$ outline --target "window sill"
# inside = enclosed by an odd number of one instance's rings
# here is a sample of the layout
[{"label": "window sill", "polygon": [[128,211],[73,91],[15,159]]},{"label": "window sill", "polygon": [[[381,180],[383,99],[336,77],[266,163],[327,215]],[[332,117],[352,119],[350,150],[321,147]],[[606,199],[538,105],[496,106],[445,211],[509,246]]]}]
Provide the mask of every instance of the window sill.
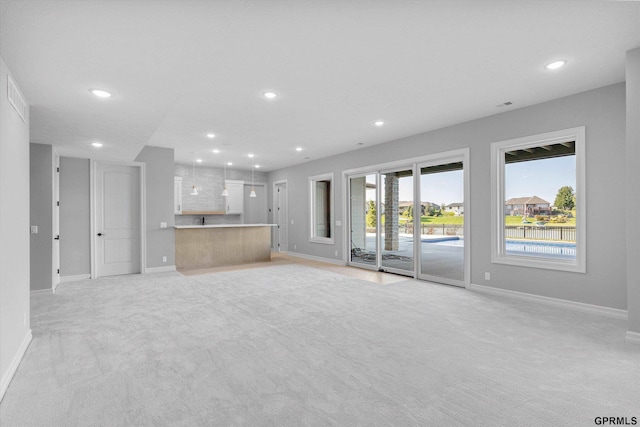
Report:
[{"label": "window sill", "polygon": [[313,237],[309,239],[310,244],[311,243],[316,243],[332,245],[334,244],[334,239],[332,238],[325,238],[317,237]]},{"label": "window sill", "polygon": [[581,273],[586,273],[586,269],[585,266],[572,261],[552,260],[544,258],[528,257],[524,257],[509,255],[494,255],[492,258],[492,263],[524,267],[543,269]]}]

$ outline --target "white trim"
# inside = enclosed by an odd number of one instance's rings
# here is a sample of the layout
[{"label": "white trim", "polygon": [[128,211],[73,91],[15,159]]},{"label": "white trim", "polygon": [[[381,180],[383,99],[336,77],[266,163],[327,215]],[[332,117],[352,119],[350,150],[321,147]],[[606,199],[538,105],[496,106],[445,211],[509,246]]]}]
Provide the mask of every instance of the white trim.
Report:
[{"label": "white trim", "polygon": [[[288,208],[289,204],[288,195],[288,180],[286,179],[281,180],[273,181],[272,186],[272,224],[281,225],[277,222],[276,217],[275,207],[277,203],[277,186],[284,184],[286,192],[286,208],[284,212],[285,220],[284,222],[287,227],[287,249],[288,251],[288,237],[289,233],[288,214]],[[273,252],[281,252],[280,249],[276,245],[276,243],[279,243],[280,236],[279,226],[273,234],[272,249]],[[286,253],[287,251],[281,251]]]},{"label": "white trim", "polygon": [[613,308],[583,303],[567,300],[537,295],[521,292],[479,285],[471,283],[467,288],[472,291],[503,297],[513,298],[524,301],[539,303],[545,305],[587,313],[594,314],[617,319],[627,319],[627,311]]},{"label": "white trim", "polygon": [[625,339],[627,343],[636,344],[640,344],[640,333],[631,331],[627,331],[626,334]]},{"label": "white trim", "polygon": [[[334,207],[334,195],[335,193],[334,189],[335,181],[333,172],[329,173],[312,176],[308,177],[309,189],[309,242],[333,245],[335,242],[334,238],[335,234]],[[330,213],[329,225],[331,228],[331,237],[319,237],[315,236],[315,226],[316,208],[315,199],[316,193],[314,183],[317,181],[329,181],[330,183],[329,193]]]},{"label": "white trim", "polygon": [[[557,131],[491,143],[491,210],[491,259],[492,263],[557,270],[581,273],[586,273],[586,205],[585,140],[585,126]],[[504,245],[504,178],[504,171],[505,167],[504,154],[508,150],[528,148],[562,142],[575,141],[576,181],[576,207],[579,214],[576,219],[576,261],[570,261],[509,255],[505,254]]]},{"label": "white trim", "polygon": [[297,252],[286,252],[287,255],[295,257],[300,258],[316,261],[323,262],[335,265],[344,266],[346,265],[344,261],[337,259],[333,259],[310,255]]},{"label": "white trim", "polygon": [[30,293],[31,296],[35,295],[44,294],[51,294],[55,291],[52,289],[40,289],[38,290],[31,290]]},{"label": "white trim", "polygon": [[60,283],[66,283],[79,281],[83,280],[92,279],[92,275],[90,274],[79,274],[81,275],[61,276],[61,280]]},{"label": "white trim", "polygon": [[176,270],[176,266],[174,265],[170,265],[172,266],[152,267],[148,267],[147,266],[145,275],[146,274],[162,273],[167,272],[175,272]]},{"label": "white trim", "polygon": [[32,333],[30,329],[29,329],[22,342],[19,348],[9,366],[5,374],[2,378],[0,382],[0,400],[1,402],[14,375],[22,360],[32,340]]}]

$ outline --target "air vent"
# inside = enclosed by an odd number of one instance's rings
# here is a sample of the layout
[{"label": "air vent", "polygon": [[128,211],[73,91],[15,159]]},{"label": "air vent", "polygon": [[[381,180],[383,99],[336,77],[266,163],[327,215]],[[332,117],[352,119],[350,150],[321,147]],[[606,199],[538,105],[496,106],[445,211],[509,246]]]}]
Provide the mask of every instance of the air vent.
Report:
[{"label": "air vent", "polygon": [[9,102],[24,122],[26,123],[26,111],[27,105],[14,82],[9,75],[8,77],[8,98]]},{"label": "air vent", "polygon": [[506,102],[505,102],[496,106],[497,107],[499,108],[507,106],[513,105],[513,102],[509,101],[508,101]]}]

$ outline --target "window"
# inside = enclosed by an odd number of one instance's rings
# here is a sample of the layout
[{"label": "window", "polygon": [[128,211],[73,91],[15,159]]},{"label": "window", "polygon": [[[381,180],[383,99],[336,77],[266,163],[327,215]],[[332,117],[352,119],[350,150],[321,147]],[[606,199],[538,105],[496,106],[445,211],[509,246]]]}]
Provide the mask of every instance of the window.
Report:
[{"label": "window", "polygon": [[505,264],[580,272],[585,272],[586,249],[585,240],[585,162],[584,158],[585,128],[581,127],[539,135],[492,143],[492,262]]},{"label": "window", "polygon": [[310,241],[320,243],[333,244],[334,240],[332,224],[333,224],[333,173],[311,177],[309,178],[310,188],[310,207],[311,219],[310,217],[311,230]]}]

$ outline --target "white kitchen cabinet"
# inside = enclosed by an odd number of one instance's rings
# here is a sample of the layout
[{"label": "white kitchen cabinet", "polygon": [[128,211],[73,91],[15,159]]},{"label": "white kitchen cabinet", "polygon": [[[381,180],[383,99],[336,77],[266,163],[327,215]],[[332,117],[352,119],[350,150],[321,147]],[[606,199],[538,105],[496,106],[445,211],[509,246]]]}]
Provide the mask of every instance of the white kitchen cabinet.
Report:
[{"label": "white kitchen cabinet", "polygon": [[226,198],[226,214],[243,214],[244,194],[244,181],[230,180],[226,180],[225,182],[229,194]]},{"label": "white kitchen cabinet", "polygon": [[178,215],[182,214],[182,177],[174,177],[174,215]]}]

